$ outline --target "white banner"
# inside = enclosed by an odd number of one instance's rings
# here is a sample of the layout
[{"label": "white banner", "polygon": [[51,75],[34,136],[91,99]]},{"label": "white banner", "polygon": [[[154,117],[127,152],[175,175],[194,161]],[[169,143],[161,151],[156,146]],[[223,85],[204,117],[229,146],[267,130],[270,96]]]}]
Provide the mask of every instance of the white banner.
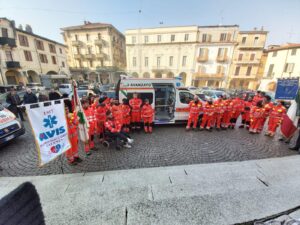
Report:
[{"label": "white banner", "polygon": [[[26,109],[27,113],[32,129],[35,140],[37,146],[39,161],[39,165],[43,165],[54,159],[61,154],[70,149],[71,145],[69,140],[68,135],[67,125],[63,100],[57,100],[55,101],[43,102],[35,104],[30,105],[26,105]],[[39,107],[32,107],[36,105]]]}]

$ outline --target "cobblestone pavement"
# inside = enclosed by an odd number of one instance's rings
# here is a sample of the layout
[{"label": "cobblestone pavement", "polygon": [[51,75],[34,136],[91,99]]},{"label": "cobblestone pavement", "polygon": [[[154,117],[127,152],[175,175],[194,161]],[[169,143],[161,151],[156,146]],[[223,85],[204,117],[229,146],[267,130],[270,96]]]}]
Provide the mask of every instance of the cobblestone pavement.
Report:
[{"label": "cobblestone pavement", "polygon": [[65,173],[88,172],[110,170],[139,168],[190,164],[237,161],[275,157],[280,157],[297,154],[294,151],[288,150],[288,145],[277,141],[278,137],[273,139],[260,135],[251,135],[246,130],[237,128],[234,130],[206,132],[208,131],[196,132],[192,131],[186,132],[183,125],[173,125],[156,127],[153,134],[136,133],[132,135],[135,141],[133,149],[124,149],[120,151],[116,151],[113,147],[106,149],[101,145],[97,144],[97,151],[93,151],[91,155],[87,157],[83,153],[81,145],[80,154],[83,162],[75,166],[68,165],[65,157],[61,157],[40,168],[37,165],[37,154],[33,137],[30,130],[27,122],[25,122],[26,130],[26,134],[14,140],[0,149],[0,176],[20,176],[41,175]]}]

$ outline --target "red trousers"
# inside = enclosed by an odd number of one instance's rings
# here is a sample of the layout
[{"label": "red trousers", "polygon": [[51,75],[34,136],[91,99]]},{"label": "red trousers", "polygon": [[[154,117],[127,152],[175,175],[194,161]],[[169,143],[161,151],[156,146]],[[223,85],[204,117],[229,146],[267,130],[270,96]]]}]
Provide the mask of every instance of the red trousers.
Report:
[{"label": "red trousers", "polygon": [[200,127],[200,128],[204,128],[206,124],[206,128],[209,129],[210,129],[211,126],[214,118],[214,117],[215,116],[211,115],[212,116],[204,114],[202,120]]},{"label": "red trousers", "polygon": [[280,119],[278,118],[274,118],[270,117],[269,119],[268,126],[268,132],[271,133],[275,133],[277,128],[278,127],[280,123]]},{"label": "red trousers", "polygon": [[96,131],[97,129],[97,134],[99,135],[104,133],[104,121],[97,121],[97,127]]},{"label": "red trousers", "polygon": [[85,143],[84,148],[84,149],[87,154],[90,150],[91,149],[95,147],[94,142],[94,136],[95,128],[94,126],[90,126],[89,130],[88,134],[89,132],[89,139],[88,143]]},{"label": "red trousers", "polygon": [[151,133],[152,131],[152,126],[153,118],[151,117],[145,117],[143,118],[144,126],[144,130],[146,133],[149,132]]},{"label": "red trousers", "polygon": [[70,149],[66,151],[66,156],[69,162],[73,162],[78,156],[78,137],[77,135],[73,137],[70,137],[71,147]]},{"label": "red trousers", "polygon": [[131,115],[131,122],[141,122],[141,112],[132,112]]},{"label": "red trousers", "polygon": [[192,122],[193,124],[193,128],[196,128],[198,120],[198,113],[196,114],[190,114],[188,120],[188,122],[186,128],[190,128]]},{"label": "red trousers", "polygon": [[231,112],[229,111],[225,111],[223,115],[223,122],[225,127],[228,128],[229,124],[230,126]]},{"label": "red trousers", "polygon": [[222,113],[218,113],[214,114],[216,115],[216,124],[217,128],[220,128],[221,126],[221,124],[223,120],[224,114]]},{"label": "red trousers", "polygon": [[263,120],[263,118],[254,118],[252,122],[251,120],[250,127],[250,131],[254,131],[255,132],[260,131],[260,128],[262,124]]}]

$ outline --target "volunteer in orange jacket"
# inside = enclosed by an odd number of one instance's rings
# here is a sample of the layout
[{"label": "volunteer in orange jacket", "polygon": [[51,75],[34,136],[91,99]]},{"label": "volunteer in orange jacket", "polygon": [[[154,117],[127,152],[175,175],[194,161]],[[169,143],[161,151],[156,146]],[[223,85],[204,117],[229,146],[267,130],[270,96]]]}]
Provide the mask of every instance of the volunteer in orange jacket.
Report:
[{"label": "volunteer in orange jacket", "polygon": [[265,110],[263,106],[262,101],[257,102],[257,105],[252,108],[250,114],[250,125],[249,132],[253,134],[256,133],[260,133],[260,128],[264,117],[265,111]]},{"label": "volunteer in orange jacket", "polygon": [[129,133],[130,129],[130,122],[131,118],[130,116],[131,110],[130,108],[128,99],[124,98],[123,100],[122,98],[122,103],[121,108],[123,116],[123,131],[127,133]]},{"label": "volunteer in orange jacket", "polygon": [[144,124],[144,129],[145,133],[152,133],[152,125],[153,121],[154,111],[148,99],[145,99],[144,104],[142,107],[141,114],[142,119]]},{"label": "volunteer in orange jacket", "polygon": [[89,139],[88,143],[85,143],[84,149],[87,155],[89,155],[92,153],[89,151],[95,147],[94,141],[94,137],[96,124],[95,110],[91,107],[89,105],[89,101],[85,99],[80,101],[82,101],[82,103],[83,111],[87,120],[89,124],[89,129],[88,133],[89,135]]},{"label": "volunteer in orange jacket", "polygon": [[232,113],[232,103],[231,105],[232,100],[231,98],[227,99],[226,96],[223,96],[224,103],[224,107],[223,124],[223,128],[226,129],[230,126],[230,121]]},{"label": "volunteer in orange jacket", "polygon": [[268,129],[267,133],[264,135],[272,137],[275,135],[277,127],[282,123],[283,117],[286,113],[286,109],[282,104],[280,100],[279,102],[278,100],[277,105],[273,106],[269,114]]},{"label": "volunteer in orange jacket", "polygon": [[244,100],[244,108],[241,114],[242,114],[242,124],[238,127],[240,128],[244,128],[245,126],[248,130],[250,126],[250,112],[253,104],[253,100],[251,96],[248,97],[248,98]]},{"label": "volunteer in orange jacket", "polygon": [[102,141],[104,137],[104,124],[106,120],[106,116],[107,108],[105,104],[104,104],[102,100],[99,100],[99,103],[95,110],[96,114],[95,113],[96,117],[97,128],[96,131],[98,136],[99,134],[99,139]]},{"label": "volunteer in orange jacket", "polygon": [[231,104],[232,104],[232,113],[230,123],[231,123],[230,126],[231,129],[235,129],[234,128],[236,124],[237,120],[244,108],[244,103],[242,99],[239,96],[237,97],[233,100]]},{"label": "volunteer in orange jacket", "polygon": [[191,124],[193,124],[193,129],[195,130],[197,126],[199,115],[202,109],[202,104],[197,95],[194,95],[194,100],[192,100],[189,104],[189,115],[187,124],[186,129],[186,130],[190,130]]},{"label": "volunteer in orange jacket", "polygon": [[131,116],[132,130],[139,129],[140,129],[141,117],[141,112],[142,100],[139,98],[137,93],[134,93],[133,96],[133,98],[129,100],[129,104],[131,108]]},{"label": "volunteer in orange jacket", "polygon": [[222,96],[218,96],[220,97],[214,102],[215,110],[215,125],[217,130],[220,130],[221,128],[221,124],[223,120],[225,109],[225,103]]},{"label": "volunteer in orange jacket", "polygon": [[212,131],[210,130],[212,123],[212,122],[214,118],[215,108],[212,99],[210,98],[205,105],[203,109],[204,114],[203,115],[202,121],[200,127],[200,131],[204,129],[205,125],[208,131]]},{"label": "volunteer in orange jacket", "polygon": [[65,108],[67,122],[68,132],[69,139],[70,141],[71,147],[70,149],[66,151],[66,156],[70,165],[76,165],[77,163],[83,161],[79,158],[78,151],[78,134],[77,130],[78,126],[78,121],[76,112],[71,113],[69,110],[69,106]]}]

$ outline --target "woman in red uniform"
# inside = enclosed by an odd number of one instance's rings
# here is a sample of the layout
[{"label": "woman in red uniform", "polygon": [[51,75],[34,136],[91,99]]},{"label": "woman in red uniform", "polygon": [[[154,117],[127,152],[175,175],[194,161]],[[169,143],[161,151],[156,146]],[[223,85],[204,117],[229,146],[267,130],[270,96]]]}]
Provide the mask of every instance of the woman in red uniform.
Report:
[{"label": "woman in red uniform", "polygon": [[150,103],[149,105],[149,100],[147,99],[145,99],[144,104],[142,107],[141,114],[142,119],[144,123],[144,129],[145,133],[152,133],[152,125],[154,113],[154,111],[151,105]]},{"label": "woman in red uniform", "polygon": [[125,99],[125,97],[122,101],[121,110],[122,108],[123,120],[123,131],[127,133],[129,133],[130,129],[130,124],[131,118],[130,116],[131,110],[130,108],[128,99]]},{"label": "woman in red uniform", "polygon": [[273,106],[273,108],[271,109],[269,114],[268,129],[267,133],[264,135],[268,136],[273,137],[275,134],[277,127],[282,123],[283,117],[286,113],[286,109],[279,100],[277,104],[278,105]]},{"label": "woman in red uniform", "polygon": [[212,99],[209,99],[205,105],[203,109],[204,114],[203,115],[202,121],[200,127],[200,131],[202,131],[205,126],[207,130],[210,131],[211,131],[210,128],[211,128],[214,117],[215,109]]},{"label": "woman in red uniform", "polygon": [[89,155],[92,153],[89,151],[95,147],[94,140],[95,129],[96,125],[95,111],[92,106],[91,108],[89,105],[89,101],[85,99],[81,101],[83,102],[82,103],[83,111],[87,120],[89,124],[89,132],[88,130],[89,137],[89,141],[86,143],[85,144],[84,149],[87,155]]},{"label": "woman in red uniform", "polygon": [[258,133],[260,133],[260,128],[264,118],[265,112],[265,110],[263,106],[262,101],[258,101],[260,102],[257,102],[256,106],[253,107],[250,113],[250,125],[249,132],[253,134]]}]

